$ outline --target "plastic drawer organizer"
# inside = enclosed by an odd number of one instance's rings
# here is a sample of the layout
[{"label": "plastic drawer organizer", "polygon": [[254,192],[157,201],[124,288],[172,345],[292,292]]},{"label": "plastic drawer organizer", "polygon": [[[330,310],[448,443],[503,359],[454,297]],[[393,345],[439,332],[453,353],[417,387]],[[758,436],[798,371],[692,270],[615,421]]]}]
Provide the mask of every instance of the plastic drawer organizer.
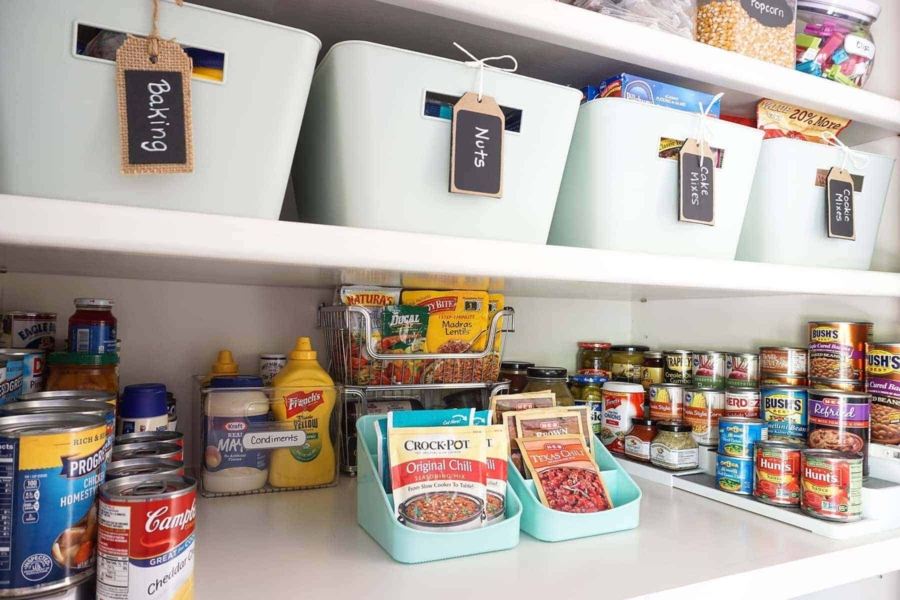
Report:
[{"label": "plastic drawer organizer", "polygon": [[221,83],[192,78],[191,94],[195,164],[192,175],[121,175],[120,143],[115,81],[115,62],[78,55],[78,31],[83,26],[142,36],[148,35],[152,20],[153,2],[110,0],[29,0],[4,3],[0,34],[5,51],[0,66],[0,145],[9,150],[0,156],[0,193],[272,219],[278,219],[320,43],[316,37],[303,31],[198,6],[161,2],[160,34],[185,46],[224,53],[224,78]]},{"label": "plastic drawer organizer", "polygon": [[734,258],[755,171],[763,132],[712,118],[708,118],[710,147],[723,151],[722,165],[715,172],[715,226],[678,221],[678,161],[660,156],[661,139],[682,141],[697,134],[699,116],[694,114],[624,99],[606,98],[590,101],[581,106],[548,242],[555,245],[728,259]]},{"label": "plastic drawer organizer", "polygon": [[[495,198],[449,193],[451,120],[427,111],[430,98],[443,98],[451,104],[465,93],[478,91],[479,70],[460,62],[364,42],[343,42],[332,47],[316,71],[293,170],[299,219],[315,223],[539,243],[546,242],[581,96],[579,91],[513,74],[485,69],[483,91],[504,108],[514,111],[516,116],[508,118],[503,143],[503,198]],[[515,120],[519,131],[509,131]]]},{"label": "plastic drawer organizer", "polygon": [[837,147],[788,139],[772,139],[763,142],[755,180],[736,256],[739,260],[868,270],[870,266],[894,163],[892,158],[854,151],[861,159],[856,166],[852,160],[846,160],[846,167],[861,185],[854,193],[855,227],[856,239],[850,240],[827,237],[827,208],[825,178],[832,167],[840,167],[844,161],[844,151]]}]

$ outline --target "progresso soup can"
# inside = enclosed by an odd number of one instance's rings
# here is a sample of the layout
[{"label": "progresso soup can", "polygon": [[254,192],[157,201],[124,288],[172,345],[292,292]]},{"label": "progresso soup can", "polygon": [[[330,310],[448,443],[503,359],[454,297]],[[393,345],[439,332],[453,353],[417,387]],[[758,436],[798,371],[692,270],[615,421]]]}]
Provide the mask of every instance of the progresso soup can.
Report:
[{"label": "progresso soup can", "polygon": [[55,400],[81,400],[85,401],[110,404],[115,407],[116,405],[116,394],[109,392],[97,390],[65,390],[61,391],[47,391],[25,394],[20,397],[18,401]]},{"label": "progresso soup can", "polygon": [[122,477],[154,475],[183,475],[185,474],[183,461],[171,459],[163,459],[152,457],[146,458],[137,458],[120,460],[107,466],[106,475],[106,481],[111,481]]},{"label": "progresso soup can", "polygon": [[152,457],[179,460],[183,460],[183,448],[174,443],[152,442],[146,442],[142,443],[122,444],[113,446],[112,453],[112,461],[115,462],[122,460],[135,458]]},{"label": "progresso soup can", "polygon": [[141,475],[121,478],[105,483],[100,490],[100,533],[98,541],[97,600],[144,600],[152,598],[194,598],[194,588],[196,496],[196,479],[175,475]]},{"label": "progresso soup can", "polygon": [[105,449],[107,461],[109,460],[115,437],[115,408],[110,404],[76,400],[39,400],[35,401],[22,401],[4,405],[0,409],[0,414],[7,415],[46,414],[76,414],[97,415],[103,417],[107,427]]},{"label": "progresso soup can", "polygon": [[38,350],[22,350],[0,349],[0,358],[15,361],[22,360],[22,380],[21,382],[19,396],[30,393],[43,391],[45,374],[45,352]]},{"label": "progresso soup can", "polygon": [[770,386],[761,388],[762,419],[767,422],[769,439],[799,442],[805,442],[808,428],[808,416],[807,409],[808,393],[807,388],[783,386]]},{"label": "progresso soup can", "polygon": [[120,445],[138,443],[157,442],[175,444],[183,448],[183,441],[184,437],[183,433],[175,431],[162,430],[158,431],[154,431],[134,432],[118,436],[115,441],[115,445]]},{"label": "progresso soup can", "polygon": [[0,544],[8,550],[2,558],[6,568],[0,571],[0,596],[18,596],[54,592],[93,577],[98,521],[96,493],[104,478],[106,423],[102,416],[75,414],[31,414],[0,417],[0,462],[6,485],[0,487],[0,500],[4,516],[0,534]]}]

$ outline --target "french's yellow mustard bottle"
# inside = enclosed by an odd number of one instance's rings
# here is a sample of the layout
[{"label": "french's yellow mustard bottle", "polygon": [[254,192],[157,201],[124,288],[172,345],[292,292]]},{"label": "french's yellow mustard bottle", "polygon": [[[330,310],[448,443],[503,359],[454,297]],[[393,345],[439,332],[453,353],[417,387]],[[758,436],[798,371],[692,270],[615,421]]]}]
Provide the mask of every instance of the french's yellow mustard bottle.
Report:
[{"label": "french's yellow mustard bottle", "polygon": [[218,354],[217,361],[211,365],[211,371],[201,383],[201,387],[208,387],[212,378],[221,375],[238,375],[238,364],[234,362],[232,353],[228,350],[220,350]]},{"label": "french's yellow mustard bottle", "polygon": [[303,337],[297,339],[296,347],[290,354],[288,363],[274,378],[271,385],[276,388],[272,409],[276,421],[291,422],[296,431],[302,431],[304,443],[300,446],[273,449],[270,458],[268,483],[276,487],[304,487],[328,484],[333,481],[335,474],[335,452],[330,433],[330,422],[336,399],[336,393],[333,381],[328,374],[317,362],[317,353],[312,350],[309,338]]}]

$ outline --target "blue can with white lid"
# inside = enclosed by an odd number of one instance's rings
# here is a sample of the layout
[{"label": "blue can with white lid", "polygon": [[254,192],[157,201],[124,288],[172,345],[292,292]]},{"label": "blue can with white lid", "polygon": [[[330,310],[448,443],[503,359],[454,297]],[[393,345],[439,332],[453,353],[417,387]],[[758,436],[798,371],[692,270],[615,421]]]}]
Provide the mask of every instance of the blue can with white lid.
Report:
[{"label": "blue can with white lid", "polygon": [[168,425],[168,418],[166,390],[164,384],[154,383],[128,385],[124,388],[119,402],[117,422],[117,435],[147,431],[157,431],[166,430]]}]

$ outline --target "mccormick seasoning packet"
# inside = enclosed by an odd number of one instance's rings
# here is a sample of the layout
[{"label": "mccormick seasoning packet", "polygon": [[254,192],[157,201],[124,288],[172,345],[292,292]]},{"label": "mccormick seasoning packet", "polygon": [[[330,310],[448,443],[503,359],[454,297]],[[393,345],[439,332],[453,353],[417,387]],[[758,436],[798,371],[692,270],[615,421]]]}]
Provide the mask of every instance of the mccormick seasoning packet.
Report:
[{"label": "mccormick seasoning packet", "polygon": [[487,447],[486,467],[487,471],[486,510],[488,524],[505,520],[505,515],[508,479],[508,439],[506,431],[503,425],[490,425],[485,428]]},{"label": "mccormick seasoning packet", "polygon": [[837,136],[850,124],[850,120],[839,117],[802,108],[768,99],[762,99],[757,106],[757,128],[764,131],[764,139],[768,139],[784,137],[818,143],[827,144],[821,137],[821,133],[828,131]]},{"label": "mccormick seasoning packet", "polygon": [[391,469],[391,479],[395,516],[401,524],[420,530],[439,532],[463,531],[480,528],[486,521],[487,459],[487,446],[485,427],[470,426],[452,427],[397,428],[390,425],[391,414],[389,418],[388,434]]},{"label": "mccormick seasoning packet", "polygon": [[426,334],[428,326],[429,312],[426,307],[398,306],[385,306],[382,315],[382,347],[384,353],[401,354],[409,354],[426,352]]},{"label": "mccormick seasoning packet", "polygon": [[489,296],[487,292],[453,291],[403,291],[401,298],[401,304],[409,306],[427,307],[429,311],[429,320],[426,338],[426,345],[430,353],[444,353],[481,352],[486,348],[489,325]]},{"label": "mccormick seasoning packet", "polygon": [[613,503],[604,483],[599,468],[589,453],[581,436],[566,435],[554,437],[522,438],[517,439],[523,462],[531,475],[541,502],[550,509],[571,513],[595,513],[613,508]]}]

